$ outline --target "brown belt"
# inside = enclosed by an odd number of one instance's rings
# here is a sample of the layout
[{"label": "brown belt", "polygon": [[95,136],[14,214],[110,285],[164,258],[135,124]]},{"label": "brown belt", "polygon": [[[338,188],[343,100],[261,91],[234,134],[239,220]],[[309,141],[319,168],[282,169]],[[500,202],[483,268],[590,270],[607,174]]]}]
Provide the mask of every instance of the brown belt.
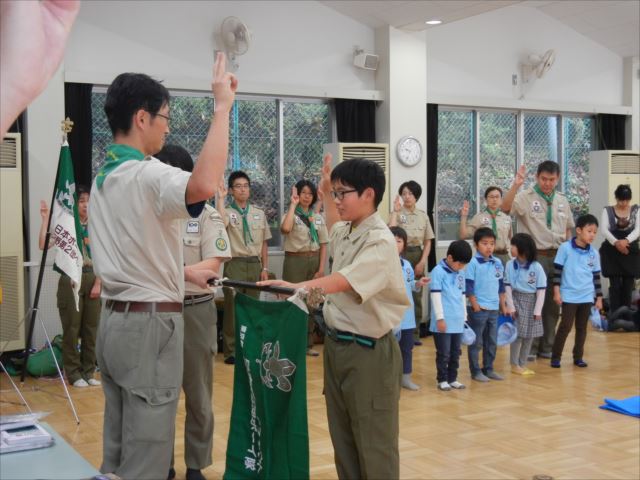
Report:
[{"label": "brown belt", "polygon": [[128,306],[128,312],[146,312],[150,313],[155,312],[165,313],[170,312],[183,312],[183,303],[167,302],[128,302],[111,300],[107,300],[105,306],[111,310],[117,312],[126,312]]},{"label": "brown belt", "polygon": [[557,253],[557,249],[538,249],[537,252],[540,255],[550,257],[555,257],[556,253]]},{"label": "brown belt", "polygon": [[319,251],[315,251],[295,252],[285,251],[285,256],[304,257],[314,257],[319,255]]}]

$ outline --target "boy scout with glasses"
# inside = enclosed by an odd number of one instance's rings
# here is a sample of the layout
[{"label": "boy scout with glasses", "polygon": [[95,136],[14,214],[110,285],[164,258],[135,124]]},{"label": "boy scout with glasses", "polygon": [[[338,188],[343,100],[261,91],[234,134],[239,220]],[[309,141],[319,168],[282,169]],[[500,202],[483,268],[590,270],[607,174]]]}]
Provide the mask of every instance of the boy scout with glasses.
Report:
[{"label": "boy scout with glasses", "polygon": [[97,356],[105,399],[102,473],[113,473],[124,479],[166,479],[170,464],[175,434],[175,421],[183,370],[183,309],[185,279],[204,289],[215,271],[183,265],[181,221],[200,216],[206,199],[213,196],[226,166],[228,151],[229,113],[234,100],[238,80],[226,71],[224,54],[218,53],[214,70],[212,88],[215,105],[210,129],[192,174],[164,164],[151,156],[161,150],[169,130],[169,93],[163,85],[146,75],[129,73],[119,75],[108,88],[105,111],[115,142],[108,147],[105,162],[96,177],[92,190],[89,219],[95,272],[102,280],[104,302],[97,340]]},{"label": "boy scout with glasses", "polygon": [[[229,175],[228,184],[232,197],[232,201],[228,206],[224,207],[224,196],[220,197],[216,204],[225,224],[231,245],[232,259],[226,263],[224,270],[224,276],[232,280],[255,282],[268,279],[268,248],[267,241],[272,238],[265,212],[249,202],[250,194],[250,180],[247,174],[241,171],[234,171]],[[235,314],[233,289],[224,287],[223,344],[224,363],[231,364],[235,363]],[[252,289],[234,289],[239,292],[259,299],[260,290]]]},{"label": "boy scout with glasses", "polygon": [[320,287],[327,295],[323,310],[327,327],[324,355],[324,387],[330,435],[333,443],[338,478],[399,479],[399,401],[402,370],[401,352],[392,330],[400,325],[405,310],[410,306],[394,237],[376,210],[384,193],[385,185],[384,171],[375,163],[361,158],[341,162],[331,172],[331,155],[326,155],[324,161],[321,189],[326,200],[333,196],[333,201],[325,201],[326,222],[330,232],[329,253],[332,260],[332,272],[328,276],[294,284],[279,280],[260,282],[261,285],[278,285],[298,288]]},{"label": "boy scout with glasses", "polygon": [[[564,194],[555,190],[559,179],[560,170],[558,164],[552,161],[544,161],[538,165],[535,184],[517,194],[519,188],[524,184],[526,169],[524,165],[519,168],[511,188],[505,195],[502,206],[503,211],[515,217],[518,221],[519,231],[530,234],[536,244],[537,252],[537,261],[542,265],[548,280],[554,277],[554,260],[558,249],[563,242],[571,239],[575,224],[568,200]],[[535,359],[536,355],[545,358],[551,358],[551,351],[554,343],[556,327],[559,317],[559,307],[553,299],[553,282],[548,281],[542,313],[543,336],[535,340],[531,348],[530,359]]]},{"label": "boy scout with glasses", "polygon": [[[184,457],[187,468],[186,480],[204,480],[201,470],[212,464],[212,455],[214,420],[212,405],[213,367],[213,357],[217,351],[217,313],[213,303],[213,292],[208,288],[203,288],[191,282],[186,282],[184,304],[184,365],[182,386],[185,394],[185,406],[186,412]],[[229,241],[222,218],[214,208],[207,204],[200,216],[184,221],[182,226],[183,240],[184,263],[194,268],[204,268],[218,272],[222,263],[231,258]],[[159,160],[170,165],[188,172],[193,172],[193,161],[188,151],[177,145],[166,145],[156,156]],[[172,459],[172,466],[169,472],[168,479],[176,477]]]}]

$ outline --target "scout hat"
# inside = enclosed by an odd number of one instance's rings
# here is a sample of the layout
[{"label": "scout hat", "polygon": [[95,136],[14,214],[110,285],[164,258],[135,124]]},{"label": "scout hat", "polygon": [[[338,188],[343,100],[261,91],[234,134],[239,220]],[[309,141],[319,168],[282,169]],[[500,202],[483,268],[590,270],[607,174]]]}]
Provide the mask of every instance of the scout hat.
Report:
[{"label": "scout hat", "polygon": [[497,346],[503,346],[512,343],[517,337],[517,329],[511,317],[505,315],[501,315],[498,317],[497,336]]}]

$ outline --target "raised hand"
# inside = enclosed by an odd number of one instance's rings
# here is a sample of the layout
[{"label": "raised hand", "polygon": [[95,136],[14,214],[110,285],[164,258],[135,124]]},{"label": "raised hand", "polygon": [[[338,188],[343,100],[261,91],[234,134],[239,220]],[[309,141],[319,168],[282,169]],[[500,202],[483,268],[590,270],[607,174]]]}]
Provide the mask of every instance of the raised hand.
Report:
[{"label": "raised hand", "polygon": [[44,200],[40,200],[40,214],[43,222],[47,222],[49,215],[49,209],[47,204]]},{"label": "raised hand", "polygon": [[323,166],[321,172],[321,178],[318,190],[320,190],[325,194],[325,198],[328,198],[331,192],[331,179],[330,177],[332,168],[331,166],[332,160],[332,156],[330,153],[326,153],[323,159]]},{"label": "raised hand", "polygon": [[523,165],[521,165],[516,173],[513,184],[518,188],[524,184],[526,176],[526,167],[523,163]]},{"label": "raised hand", "polygon": [[78,13],[80,6],[80,0],[45,0],[41,1],[0,1],[0,103],[2,107],[0,118],[0,135],[4,135],[15,118],[42,92],[57,69],[64,54],[64,48],[73,23]]},{"label": "raised hand", "polygon": [[228,193],[228,191],[224,178],[222,178],[219,183],[218,188],[216,193],[217,193],[218,198],[222,199],[224,200]]},{"label": "raised hand", "polygon": [[469,213],[469,202],[466,200],[464,200],[463,203],[461,210],[461,216],[463,217],[467,217]]},{"label": "raised hand", "polygon": [[394,212],[399,213],[402,207],[402,201],[400,195],[396,195],[395,199],[394,200],[393,208]]},{"label": "raised hand", "polygon": [[297,189],[295,186],[292,186],[291,194],[290,201],[291,199],[291,204],[296,206],[298,205],[300,200]]},{"label": "raised hand", "polygon": [[215,101],[215,112],[229,112],[233,104],[235,97],[235,93],[238,86],[238,81],[234,74],[226,71],[226,57],[224,53],[218,51],[213,70],[212,91]]}]

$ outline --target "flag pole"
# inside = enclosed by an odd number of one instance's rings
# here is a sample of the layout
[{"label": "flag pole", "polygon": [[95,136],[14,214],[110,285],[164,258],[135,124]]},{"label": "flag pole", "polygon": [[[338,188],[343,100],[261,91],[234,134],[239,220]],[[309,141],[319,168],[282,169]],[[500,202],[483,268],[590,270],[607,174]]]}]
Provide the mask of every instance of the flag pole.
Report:
[{"label": "flag pole", "polygon": [[[37,317],[44,272],[49,246],[51,236],[50,229],[54,203],[60,170],[60,157],[59,157],[54,185],[47,224],[44,247],[42,251],[34,300],[29,323],[29,327],[24,354],[24,361],[21,373],[21,384],[24,384],[27,368],[27,363],[30,355],[33,333]],[[45,330],[45,334],[48,346],[56,364],[59,376],[65,390],[66,395],[77,423],[80,423],[72,400],[66,386],[64,378],[55,358],[53,347]],[[63,145],[67,143],[67,136],[71,131],[74,123],[67,117],[61,124]],[[44,323],[42,325],[44,329]]]}]

